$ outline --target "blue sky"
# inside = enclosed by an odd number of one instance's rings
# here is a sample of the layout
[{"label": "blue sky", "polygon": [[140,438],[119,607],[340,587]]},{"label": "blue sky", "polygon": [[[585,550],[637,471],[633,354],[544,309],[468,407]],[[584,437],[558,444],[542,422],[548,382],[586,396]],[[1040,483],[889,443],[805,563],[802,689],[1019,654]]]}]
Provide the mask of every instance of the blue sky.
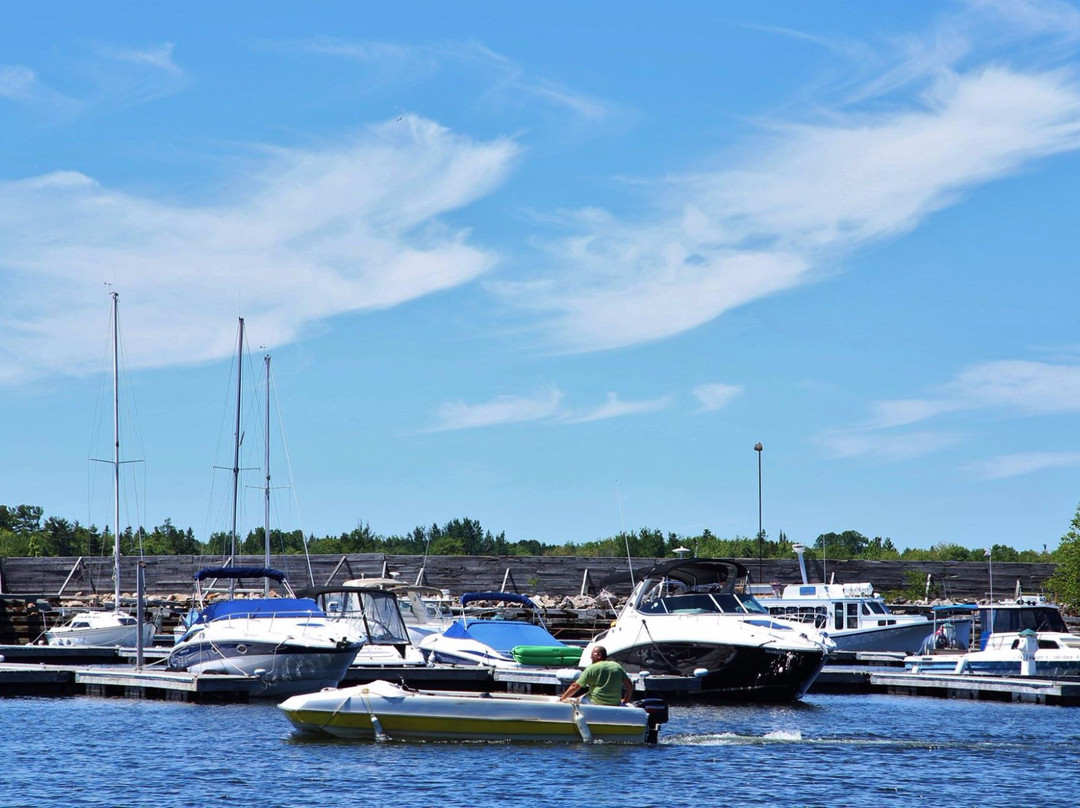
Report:
[{"label": "blue sky", "polygon": [[0,500],[99,525],[109,524],[109,441],[107,371],[110,288],[119,291],[123,338],[125,455],[124,522],[192,526],[200,538],[229,526],[220,499],[230,485],[231,395],[238,316],[246,321],[253,395],[245,407],[243,530],[262,523],[260,356],[269,350],[285,445],[273,438],[275,525],[324,536],[365,523],[384,535],[468,515],[513,540],[584,541],[643,526],[686,534],[755,535],[761,441],[764,530],[800,541],[848,528],[908,545],[1055,547],[1080,501],[1080,338],[1077,334],[1076,212],[1080,195],[1080,8],[1067,2],[985,2],[577,4],[49,3],[8,9],[0,36],[0,483]]}]

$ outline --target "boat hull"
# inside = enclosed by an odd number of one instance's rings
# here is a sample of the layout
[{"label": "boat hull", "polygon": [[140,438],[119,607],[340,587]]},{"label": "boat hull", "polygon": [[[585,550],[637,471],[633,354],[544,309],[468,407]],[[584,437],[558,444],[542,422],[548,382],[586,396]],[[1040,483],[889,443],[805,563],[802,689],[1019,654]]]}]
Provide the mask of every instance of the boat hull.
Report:
[{"label": "boat hull", "polygon": [[[138,626],[113,622],[111,615],[98,617],[93,621],[98,624],[73,628],[66,624],[44,632],[47,644],[61,646],[135,647],[138,643]],[[154,626],[149,623],[143,623],[143,640],[145,645],[149,645],[153,642]]]},{"label": "boat hull", "polygon": [[438,693],[410,691],[382,681],[365,685],[293,697],[279,705],[296,728],[304,732],[359,739],[427,740],[582,742],[587,740],[614,743],[645,743],[648,735],[648,714],[642,708],[630,706],[607,706],[561,702],[556,697],[501,694]]},{"label": "boat hull", "polygon": [[823,650],[774,649],[767,646],[745,646],[730,644],[711,644],[699,641],[658,641],[619,650],[609,650],[609,658],[620,662],[629,673],[666,674],[697,677],[700,681],[700,695],[711,699],[768,702],[788,702],[802,698],[822,669],[827,655]]},{"label": "boat hull", "polygon": [[295,640],[271,640],[247,638],[216,639],[212,637],[196,637],[179,644],[169,655],[167,665],[171,670],[183,670],[197,674],[235,674],[260,677],[260,685],[250,693],[256,697],[280,697],[336,686],[344,677],[360,646],[357,642],[332,645],[317,645]]}]

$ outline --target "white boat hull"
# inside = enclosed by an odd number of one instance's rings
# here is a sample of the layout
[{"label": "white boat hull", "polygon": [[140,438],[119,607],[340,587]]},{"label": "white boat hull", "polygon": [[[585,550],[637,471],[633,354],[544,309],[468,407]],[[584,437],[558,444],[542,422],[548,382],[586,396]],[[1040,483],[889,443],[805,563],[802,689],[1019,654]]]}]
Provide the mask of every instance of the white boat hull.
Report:
[{"label": "white boat hull", "polygon": [[406,690],[388,682],[377,681],[365,685],[296,696],[279,705],[294,726],[305,732],[326,734],[343,738],[409,740],[529,741],[645,743],[649,732],[649,713],[637,706],[607,706],[559,701],[557,697],[502,694],[437,693]]},{"label": "white boat hull", "polygon": [[[138,645],[138,624],[127,622],[135,619],[126,614],[111,612],[89,612],[77,616],[67,623],[45,632],[46,644],[60,646],[133,647]],[[148,646],[153,642],[154,626],[150,623],[143,623],[143,644]]]},{"label": "white boat hull", "polygon": [[212,624],[179,642],[169,654],[167,668],[199,674],[236,674],[260,677],[261,684],[251,692],[257,697],[279,697],[336,686],[344,676],[361,646],[358,642],[271,632],[245,631],[235,626],[219,626]]}]

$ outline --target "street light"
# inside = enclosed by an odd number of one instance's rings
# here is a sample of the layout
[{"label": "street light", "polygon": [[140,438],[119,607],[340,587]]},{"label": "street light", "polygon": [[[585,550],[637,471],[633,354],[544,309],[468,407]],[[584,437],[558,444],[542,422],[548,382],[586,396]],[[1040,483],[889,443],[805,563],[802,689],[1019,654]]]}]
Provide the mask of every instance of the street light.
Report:
[{"label": "street light", "polygon": [[758,482],[759,526],[758,535],[759,557],[759,577],[758,584],[763,581],[762,567],[763,547],[762,508],[762,457],[763,445],[759,441],[754,447],[758,460]]}]

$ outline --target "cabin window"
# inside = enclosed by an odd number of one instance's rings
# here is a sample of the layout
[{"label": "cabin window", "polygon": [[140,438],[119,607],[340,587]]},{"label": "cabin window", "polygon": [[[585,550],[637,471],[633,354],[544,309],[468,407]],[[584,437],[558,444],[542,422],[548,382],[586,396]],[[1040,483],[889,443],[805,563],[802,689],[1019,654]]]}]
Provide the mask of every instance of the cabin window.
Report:
[{"label": "cabin window", "polygon": [[844,603],[836,603],[834,607],[834,628],[841,631],[844,627]]},{"label": "cabin window", "polygon": [[856,602],[851,602],[847,604],[847,628],[851,629],[855,629],[859,627],[859,604]]}]

